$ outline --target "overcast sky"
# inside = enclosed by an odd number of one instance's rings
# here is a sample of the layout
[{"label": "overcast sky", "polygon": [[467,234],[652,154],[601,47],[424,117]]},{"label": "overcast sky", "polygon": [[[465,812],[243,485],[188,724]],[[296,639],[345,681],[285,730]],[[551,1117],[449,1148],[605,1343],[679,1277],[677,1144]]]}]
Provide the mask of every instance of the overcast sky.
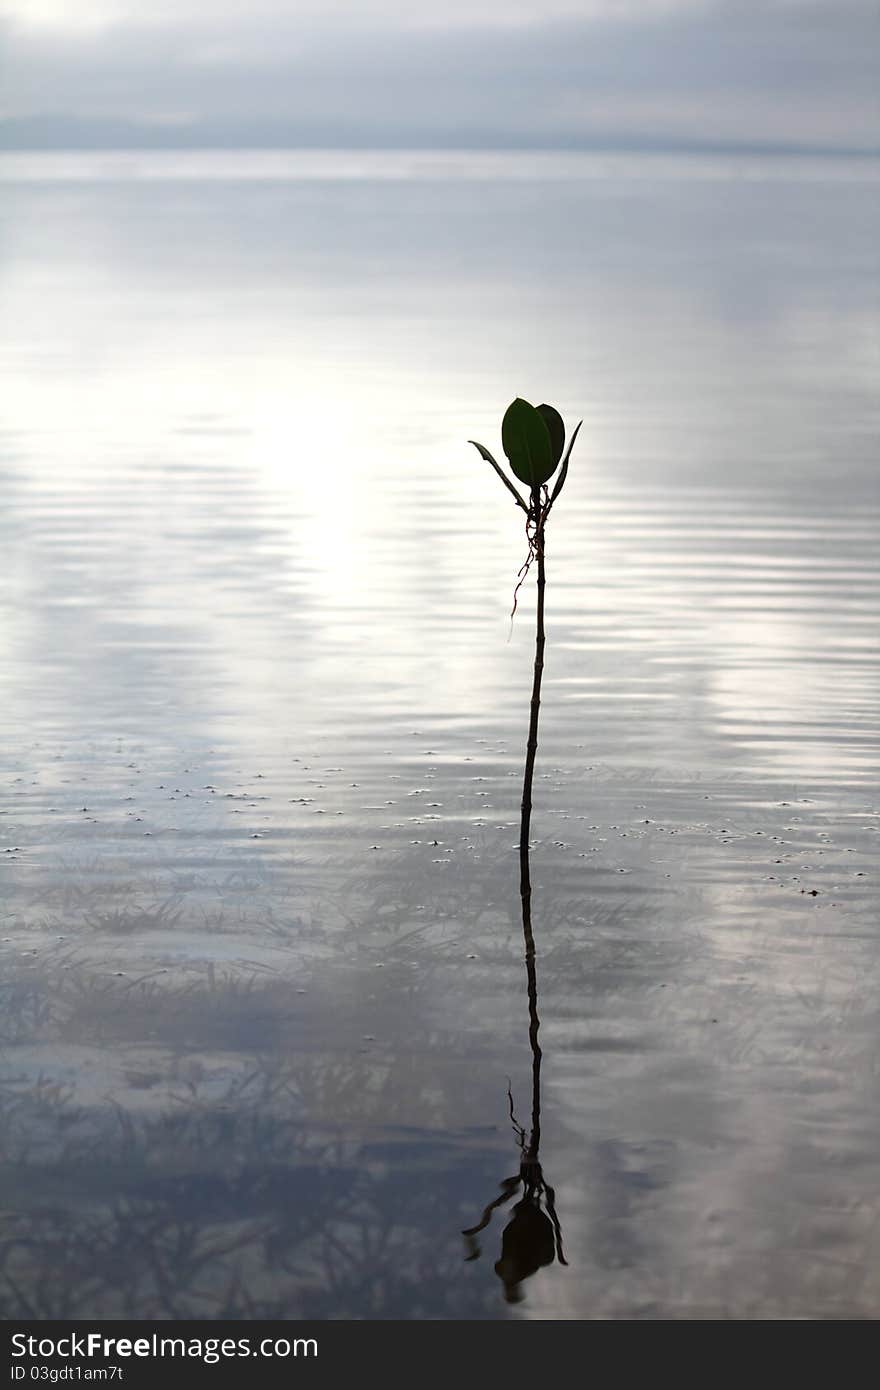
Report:
[{"label": "overcast sky", "polygon": [[412,0],[0,0],[0,135],[6,141],[160,143],[454,145],[722,144],[842,149],[880,148],[880,0],[511,0],[447,0],[436,12]]}]

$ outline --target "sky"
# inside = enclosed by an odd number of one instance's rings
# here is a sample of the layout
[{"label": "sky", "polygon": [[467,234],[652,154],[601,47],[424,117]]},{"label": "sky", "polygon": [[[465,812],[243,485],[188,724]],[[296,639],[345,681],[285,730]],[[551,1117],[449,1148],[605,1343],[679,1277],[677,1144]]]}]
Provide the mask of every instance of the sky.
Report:
[{"label": "sky", "polygon": [[0,0],[0,145],[294,145],[793,148],[846,151],[880,149],[880,0],[483,0],[448,0],[434,12],[416,0],[149,0]]}]

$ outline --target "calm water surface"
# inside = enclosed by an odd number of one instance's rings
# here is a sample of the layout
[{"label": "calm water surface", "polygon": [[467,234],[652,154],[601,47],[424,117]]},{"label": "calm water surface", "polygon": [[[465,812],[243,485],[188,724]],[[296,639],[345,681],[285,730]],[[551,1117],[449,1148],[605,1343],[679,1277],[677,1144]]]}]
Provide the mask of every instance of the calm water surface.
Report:
[{"label": "calm water surface", "polygon": [[[8,1316],[537,1318],[868,1317],[880,1314],[878,816],[878,173],[875,165],[499,156],[214,156],[6,156],[2,161],[2,483],[0,929],[3,1142],[0,1301]],[[531,856],[543,1070],[541,1163],[555,1193],[565,1255],[523,1282],[510,1303],[495,1272],[509,1204],[469,1246],[462,1236],[519,1165],[516,1120],[529,1125],[532,1071],[517,871],[518,803],[532,658],[533,591],[507,616],[525,542],[517,513],[466,439],[497,447],[501,411],[519,393],[586,422],[548,538],[548,646]]]}]

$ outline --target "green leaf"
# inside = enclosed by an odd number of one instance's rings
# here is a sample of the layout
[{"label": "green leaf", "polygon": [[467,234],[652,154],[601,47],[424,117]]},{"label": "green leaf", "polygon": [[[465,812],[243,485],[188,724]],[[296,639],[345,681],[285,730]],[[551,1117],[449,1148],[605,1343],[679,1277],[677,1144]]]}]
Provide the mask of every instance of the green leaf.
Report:
[{"label": "green leaf", "polygon": [[566,479],[571,453],[581,427],[584,421],[579,421],[574,430],[565,455],[560,472],[550,497],[550,507],[553,504],[561,491]]},{"label": "green leaf", "polygon": [[540,404],[537,409],[547,425],[550,436],[553,458],[557,466],[563,454],[565,442],[565,427],[562,417],[555,408],[547,404]]},{"label": "green leaf", "polygon": [[529,510],[527,505],[492,455],[486,448],[476,441],[469,441],[479,452],[483,459],[491,465],[504,485],[513,496],[518,505],[525,511]]},{"label": "green leaf", "polygon": [[532,490],[538,489],[551,476],[558,463],[554,458],[549,428],[542,415],[532,405],[518,397],[508,408],[502,421],[502,444],[514,474]]}]

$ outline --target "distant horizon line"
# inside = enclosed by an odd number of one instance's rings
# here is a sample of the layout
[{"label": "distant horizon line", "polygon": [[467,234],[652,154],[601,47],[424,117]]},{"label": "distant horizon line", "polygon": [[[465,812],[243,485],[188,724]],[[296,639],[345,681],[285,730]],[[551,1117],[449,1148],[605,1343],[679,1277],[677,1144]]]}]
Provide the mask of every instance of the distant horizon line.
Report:
[{"label": "distant horizon line", "polygon": [[46,112],[40,115],[0,117],[0,153],[68,152],[257,150],[296,151],[360,151],[437,152],[629,153],[804,156],[820,158],[877,159],[880,155],[880,144],[813,143],[801,140],[762,138],[706,138],[641,131],[629,135],[612,129],[586,134],[562,133],[540,137],[524,131],[473,130],[468,135],[459,130],[411,129],[406,134],[380,127],[370,136],[345,126],[304,134],[284,122],[229,124],[214,120],[162,123],[132,119],[73,116],[60,112]]},{"label": "distant horizon line", "polygon": [[517,154],[698,155],[873,160],[880,159],[880,147],[807,145],[778,142],[770,143],[674,141],[626,141],[602,140],[591,142],[530,143],[500,142],[449,142],[415,143],[320,141],[279,141],[249,142],[211,140],[190,142],[150,141],[26,141],[14,142],[4,139],[3,122],[0,122],[0,154],[80,154],[287,153],[338,153],[461,154],[470,153]]}]

